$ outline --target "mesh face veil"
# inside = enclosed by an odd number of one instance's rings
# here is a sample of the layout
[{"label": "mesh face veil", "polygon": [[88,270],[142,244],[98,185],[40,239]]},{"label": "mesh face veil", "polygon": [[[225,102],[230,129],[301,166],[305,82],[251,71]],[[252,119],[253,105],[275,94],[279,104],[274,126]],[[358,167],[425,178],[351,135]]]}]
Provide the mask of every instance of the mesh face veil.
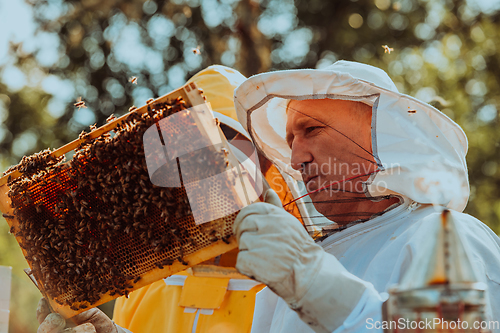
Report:
[{"label": "mesh face veil", "polygon": [[371,196],[367,191],[365,186],[371,177],[382,169],[372,151],[371,130],[372,109],[366,102],[337,99],[311,99],[309,100],[291,100],[281,105],[286,105],[286,141],[291,150],[290,168],[300,172],[303,182],[300,182],[302,190],[312,201],[305,204],[313,207],[320,213],[311,215],[312,222],[317,226],[324,226],[325,222],[316,220],[323,217],[336,222],[342,229],[351,224],[365,221],[395,206],[400,200],[393,195]]},{"label": "mesh face veil", "polygon": [[[304,181],[303,194],[307,193],[316,180],[303,177],[302,169],[294,162],[294,148],[287,139],[287,118],[297,113],[294,108],[302,112],[302,118],[318,117],[322,110],[331,117],[321,116],[328,126],[310,131],[323,135],[324,140],[306,145],[308,149],[324,149],[323,158],[328,155],[333,163],[320,162],[317,167],[329,165],[330,174],[338,175],[322,178],[331,184],[329,192],[337,191],[336,197],[327,200],[338,200],[342,197],[344,203],[333,201],[322,203],[319,195],[306,196],[302,200],[312,200],[319,211],[323,210],[319,205],[348,205],[349,201],[356,202],[370,200],[378,201],[389,196],[397,196],[425,204],[438,204],[460,211],[465,207],[469,192],[466,162],[467,139],[459,126],[435,108],[409,96],[399,93],[387,74],[378,68],[358,63],[340,61],[325,69],[317,70],[310,69],[283,71],[260,74],[250,78],[235,90],[235,105],[240,121],[250,134],[258,150],[278,167],[281,171],[290,175],[300,184]],[[339,108],[309,104],[309,108],[304,106],[310,100],[366,104],[371,110],[369,143],[352,126],[360,124],[351,119],[350,127],[334,121]],[[345,217],[330,212],[332,219],[349,223],[353,218],[366,219],[384,212],[390,205],[371,216],[372,211],[344,211]],[[311,157],[306,156],[302,162],[305,166],[314,167]],[[320,216],[317,212],[312,211],[310,216]],[[317,121],[303,119],[304,123]],[[345,170],[338,170],[342,164]],[[316,159],[320,156],[316,150]],[[358,216],[346,216],[353,213]],[[360,178],[347,179],[356,176]]]}]

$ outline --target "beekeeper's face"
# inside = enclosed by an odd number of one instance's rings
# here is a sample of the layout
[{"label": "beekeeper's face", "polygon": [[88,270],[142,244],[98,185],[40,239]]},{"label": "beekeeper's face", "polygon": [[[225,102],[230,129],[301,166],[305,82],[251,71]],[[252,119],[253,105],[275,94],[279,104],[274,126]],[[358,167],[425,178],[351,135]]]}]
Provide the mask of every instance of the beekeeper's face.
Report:
[{"label": "beekeeper's face", "polygon": [[[368,179],[368,174],[378,168],[372,154],[371,135],[371,107],[363,103],[351,101],[326,99],[314,100],[291,101],[288,106],[287,113],[286,135],[287,141],[292,151],[291,158],[291,164],[293,168],[301,172],[308,192],[316,190],[324,186],[334,184],[328,188],[311,194],[311,198],[317,210],[327,217],[340,223],[352,221],[363,217],[358,215],[352,218],[347,214],[360,205],[359,200],[366,200],[362,183]],[[345,180],[354,177],[352,180]]]}]

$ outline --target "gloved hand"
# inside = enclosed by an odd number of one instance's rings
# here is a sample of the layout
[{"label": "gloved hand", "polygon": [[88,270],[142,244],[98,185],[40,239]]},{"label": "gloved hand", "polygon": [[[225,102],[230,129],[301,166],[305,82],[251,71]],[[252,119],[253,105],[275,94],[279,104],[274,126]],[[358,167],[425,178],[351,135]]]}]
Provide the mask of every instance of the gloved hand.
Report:
[{"label": "gloved hand", "polygon": [[265,284],[288,303],[292,306],[307,292],[308,282],[312,280],[320,267],[324,251],[320,246],[316,245],[303,226],[296,218],[283,209],[278,195],[272,190],[268,190],[265,195],[265,203],[255,203],[242,209],[235,220],[233,228],[239,244],[239,251],[236,267],[239,272]]},{"label": "gloved hand", "polygon": [[51,313],[46,300],[43,298],[38,302],[37,313],[37,319],[40,325],[36,333],[131,333],[131,332],[116,325],[107,315],[97,308],[93,308],[66,320],[60,315],[56,313]]},{"label": "gloved hand", "polygon": [[265,284],[288,303],[311,328],[317,332],[331,332],[341,325],[355,307],[367,287],[366,283],[348,272],[338,261],[334,256],[328,254],[318,245],[312,239],[298,220],[283,209],[278,195],[272,190],[267,190],[264,203],[255,203],[243,208],[238,215],[234,223],[233,231],[237,238],[239,246],[239,251],[236,267],[239,272]]}]

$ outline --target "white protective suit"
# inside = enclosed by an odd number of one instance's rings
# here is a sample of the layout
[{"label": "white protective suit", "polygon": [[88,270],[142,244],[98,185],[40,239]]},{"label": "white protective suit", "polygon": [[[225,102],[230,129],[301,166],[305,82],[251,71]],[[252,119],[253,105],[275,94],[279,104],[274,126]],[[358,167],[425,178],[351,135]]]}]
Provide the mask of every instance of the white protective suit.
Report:
[{"label": "white protective suit", "polygon": [[[272,322],[267,323],[271,332],[315,332],[373,332],[367,323],[382,320],[382,304],[388,297],[388,288],[398,283],[427,240],[434,235],[430,232],[444,207],[451,209],[453,218],[460,227],[462,241],[480,280],[488,284],[486,312],[491,320],[500,320],[500,240],[486,225],[471,216],[461,213],[467,203],[469,191],[466,161],[467,139],[460,127],[445,115],[431,106],[409,96],[400,94],[391,79],[382,70],[363,64],[340,61],[327,68],[319,70],[306,69],[265,73],[251,77],[235,90],[235,104],[239,120],[251,135],[257,148],[282,171],[301,181],[301,174],[290,167],[290,149],[285,139],[286,107],[289,100],[321,99],[325,98],[360,101],[372,106],[372,146],[374,158],[382,171],[372,175],[365,185],[366,196],[397,195],[402,199],[399,206],[366,222],[357,224],[330,236],[319,243],[328,255],[323,266],[295,312],[280,298],[274,307],[273,294],[265,289],[256,304],[256,313],[274,311]],[[342,304],[349,304],[349,294],[361,294],[357,303],[341,310]],[[262,327],[267,326],[254,316],[254,323]],[[306,321],[315,324],[310,326],[300,319],[299,315]]]}]

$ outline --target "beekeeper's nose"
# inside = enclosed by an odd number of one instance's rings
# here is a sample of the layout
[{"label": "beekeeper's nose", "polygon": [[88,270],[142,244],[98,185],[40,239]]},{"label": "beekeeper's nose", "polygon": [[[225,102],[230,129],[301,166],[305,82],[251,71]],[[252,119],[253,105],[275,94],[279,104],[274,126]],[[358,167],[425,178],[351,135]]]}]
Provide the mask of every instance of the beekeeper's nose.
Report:
[{"label": "beekeeper's nose", "polygon": [[302,140],[297,136],[292,143],[291,147],[292,151],[291,156],[291,165],[293,169],[303,172],[305,171],[307,166],[314,161],[314,157],[310,151],[308,145]]}]

